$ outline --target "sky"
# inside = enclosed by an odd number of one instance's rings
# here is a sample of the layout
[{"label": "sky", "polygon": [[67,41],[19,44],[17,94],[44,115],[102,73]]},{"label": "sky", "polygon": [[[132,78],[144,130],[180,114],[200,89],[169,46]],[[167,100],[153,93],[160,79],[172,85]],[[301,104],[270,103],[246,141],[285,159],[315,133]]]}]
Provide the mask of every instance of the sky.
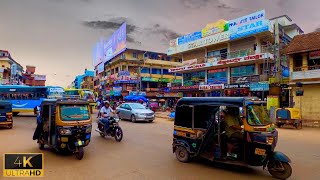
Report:
[{"label": "sky", "polygon": [[123,22],[127,22],[127,47],[165,53],[169,45],[169,40],[185,34],[200,30],[207,24],[221,19],[230,20],[264,9],[266,10],[267,19],[286,14],[307,33],[320,29],[320,21],[319,0],[274,0],[270,1],[262,0],[0,0],[0,49],[9,51],[14,59],[23,66],[28,65],[36,66],[36,74],[47,74],[47,85],[57,85],[65,87],[73,81],[76,75],[83,74],[85,69],[93,70],[92,61],[92,49],[96,42],[101,38],[107,39]]}]

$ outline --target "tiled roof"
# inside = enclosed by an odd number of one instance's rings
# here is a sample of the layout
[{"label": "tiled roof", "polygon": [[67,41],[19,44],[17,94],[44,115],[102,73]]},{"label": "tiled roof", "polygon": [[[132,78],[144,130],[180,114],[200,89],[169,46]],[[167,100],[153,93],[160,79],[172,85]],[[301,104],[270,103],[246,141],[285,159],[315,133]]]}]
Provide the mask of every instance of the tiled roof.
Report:
[{"label": "tiled roof", "polygon": [[313,32],[311,33],[300,35],[295,36],[291,43],[288,46],[285,50],[286,54],[290,54],[307,52],[311,51],[320,50],[320,32]]}]

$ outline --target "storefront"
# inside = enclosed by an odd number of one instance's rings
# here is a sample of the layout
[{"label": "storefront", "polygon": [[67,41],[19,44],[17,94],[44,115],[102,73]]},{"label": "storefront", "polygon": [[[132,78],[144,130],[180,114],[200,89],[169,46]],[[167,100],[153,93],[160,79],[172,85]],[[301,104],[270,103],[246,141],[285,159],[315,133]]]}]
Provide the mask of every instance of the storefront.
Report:
[{"label": "storefront", "polygon": [[199,90],[203,91],[204,92],[206,97],[219,97],[223,95],[224,84],[213,84],[209,85],[201,85],[199,86]]},{"label": "storefront", "polygon": [[266,99],[269,94],[269,82],[265,81],[266,82],[256,82],[250,83],[250,92],[251,94],[249,95],[257,97],[263,100],[267,100]]},{"label": "storefront", "polygon": [[240,83],[238,84],[225,84],[224,88],[224,92],[223,96],[236,97],[240,97],[249,96],[250,86],[250,84],[248,83]]},{"label": "storefront", "polygon": [[195,72],[183,73],[183,86],[189,86],[200,85],[201,83],[205,83],[205,73],[206,75],[205,71],[197,71],[199,72]]},{"label": "storefront", "polygon": [[227,84],[228,82],[228,72],[227,68],[221,68],[223,69],[218,69],[208,70],[207,73],[207,83],[210,84]]},{"label": "storefront", "polygon": [[170,88],[170,92],[178,92],[183,93],[183,97],[204,97],[205,95],[205,93],[204,92],[199,90],[199,85],[195,85],[191,86],[184,86],[172,87]]}]

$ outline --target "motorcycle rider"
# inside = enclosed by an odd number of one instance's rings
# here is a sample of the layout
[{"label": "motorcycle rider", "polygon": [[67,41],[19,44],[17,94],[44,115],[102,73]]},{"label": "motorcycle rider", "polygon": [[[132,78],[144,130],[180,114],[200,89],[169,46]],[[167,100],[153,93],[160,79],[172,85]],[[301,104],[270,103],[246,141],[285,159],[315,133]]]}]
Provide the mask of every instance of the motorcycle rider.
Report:
[{"label": "motorcycle rider", "polygon": [[[109,101],[104,101],[104,106],[99,110],[101,111],[99,111],[102,118],[98,121],[101,121],[105,126],[105,128],[108,128],[109,126],[109,122],[110,114],[115,112],[113,110],[110,106],[110,105]],[[98,125],[98,129],[101,129],[101,126],[100,128],[101,124],[99,122]]]}]

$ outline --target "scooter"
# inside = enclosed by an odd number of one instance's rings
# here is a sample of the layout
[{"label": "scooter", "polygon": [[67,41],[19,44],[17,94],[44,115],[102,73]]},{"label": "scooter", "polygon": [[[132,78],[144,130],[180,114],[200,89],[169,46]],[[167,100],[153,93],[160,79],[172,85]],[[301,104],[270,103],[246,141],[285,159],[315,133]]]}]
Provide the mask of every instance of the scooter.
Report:
[{"label": "scooter", "polygon": [[120,142],[122,140],[123,136],[123,132],[119,124],[120,119],[118,117],[112,116],[110,117],[109,118],[109,127],[106,127],[106,125],[103,121],[102,122],[103,118],[99,118],[98,124],[98,128],[94,131],[97,131],[100,135],[102,137],[109,136],[114,137],[117,142]]}]

